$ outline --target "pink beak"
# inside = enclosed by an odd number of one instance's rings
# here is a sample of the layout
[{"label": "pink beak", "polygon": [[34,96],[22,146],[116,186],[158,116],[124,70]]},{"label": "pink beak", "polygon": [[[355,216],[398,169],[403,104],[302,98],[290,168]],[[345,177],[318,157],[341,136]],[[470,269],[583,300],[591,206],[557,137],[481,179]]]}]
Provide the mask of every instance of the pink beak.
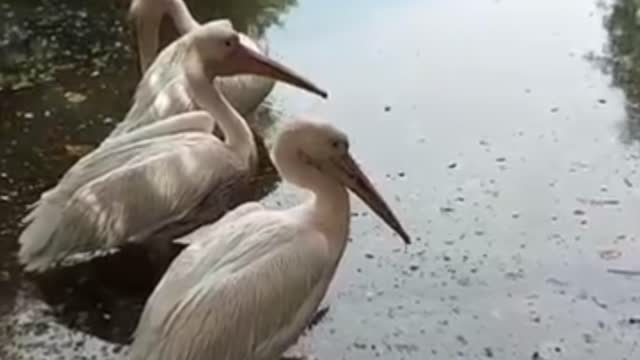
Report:
[{"label": "pink beak", "polygon": [[291,85],[308,91],[316,94],[324,98],[328,98],[328,93],[317,86],[310,81],[283,65],[256,51],[249,48],[241,43],[239,43],[230,57],[230,61],[233,65],[233,73],[245,73],[263,76],[287,83]]}]

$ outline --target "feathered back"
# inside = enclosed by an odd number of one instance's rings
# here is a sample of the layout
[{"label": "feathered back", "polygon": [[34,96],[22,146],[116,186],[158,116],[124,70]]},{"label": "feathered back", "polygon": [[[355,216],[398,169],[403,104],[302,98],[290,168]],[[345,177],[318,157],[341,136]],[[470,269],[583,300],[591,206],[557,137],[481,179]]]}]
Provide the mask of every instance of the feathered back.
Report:
[{"label": "feathered back", "polygon": [[322,247],[321,235],[291,222],[278,211],[261,210],[257,204],[247,204],[231,212],[217,223],[203,227],[185,237],[184,242],[191,244],[174,261],[148,300],[138,326],[129,356],[129,360],[148,360],[271,359],[276,358],[294,342],[309,322],[325,292],[329,281],[326,270],[333,260]]},{"label": "feathered back", "polygon": [[188,34],[178,39],[162,50],[151,66],[146,72],[136,89],[133,99],[132,107],[123,119],[110,134],[108,138],[113,138],[164,118],[192,110],[196,108],[188,93],[182,64],[186,56],[188,45]]}]

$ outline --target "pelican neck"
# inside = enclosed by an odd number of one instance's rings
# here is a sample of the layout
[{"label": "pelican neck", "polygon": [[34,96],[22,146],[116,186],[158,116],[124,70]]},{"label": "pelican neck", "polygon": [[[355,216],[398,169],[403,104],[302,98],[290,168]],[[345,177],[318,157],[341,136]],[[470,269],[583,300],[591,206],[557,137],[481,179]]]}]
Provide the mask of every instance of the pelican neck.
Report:
[{"label": "pelican neck", "polygon": [[193,17],[185,3],[181,0],[176,0],[174,1],[170,1],[169,9],[168,11],[173,20],[177,30],[182,35],[183,35],[191,31],[200,26],[200,25],[194,17]]},{"label": "pelican neck", "polygon": [[234,152],[238,154],[244,159],[248,159],[252,162],[256,157],[256,147],[255,140],[250,128],[243,117],[233,108],[221,92],[216,84],[215,78],[218,75],[210,68],[205,69],[205,65],[200,56],[193,47],[190,47],[185,58],[185,76],[189,86],[193,100],[200,108],[208,112],[220,126],[225,137],[225,144]]},{"label": "pelican neck", "polygon": [[304,188],[312,194],[300,205],[300,209],[306,222],[312,224],[314,228],[323,234],[328,241],[329,250],[339,258],[345,248],[349,232],[350,224],[350,206],[349,195],[346,189],[340,184],[328,176],[320,174],[316,177],[317,181],[309,184],[305,184]]},{"label": "pelican neck", "polygon": [[349,229],[350,211],[350,204],[348,191],[343,185],[327,174],[322,172],[319,167],[315,166],[309,161],[305,161],[303,153],[296,150],[287,144],[287,139],[280,138],[279,142],[274,149],[274,160],[279,171],[284,180],[311,193],[310,196],[297,207],[306,223],[313,224],[315,228],[324,234],[332,242],[341,242],[346,241]]}]

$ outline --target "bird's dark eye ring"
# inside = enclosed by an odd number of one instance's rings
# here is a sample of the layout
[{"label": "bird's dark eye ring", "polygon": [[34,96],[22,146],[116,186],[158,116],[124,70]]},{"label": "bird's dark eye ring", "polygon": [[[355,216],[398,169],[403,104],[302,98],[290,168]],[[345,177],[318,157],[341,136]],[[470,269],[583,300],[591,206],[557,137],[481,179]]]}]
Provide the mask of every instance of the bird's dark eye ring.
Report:
[{"label": "bird's dark eye ring", "polygon": [[339,148],[340,146],[340,142],[339,140],[336,140],[332,141],[332,146],[335,148]]},{"label": "bird's dark eye ring", "polygon": [[232,42],[231,40],[227,40],[226,39],[225,44],[227,47],[231,47],[232,46]]}]

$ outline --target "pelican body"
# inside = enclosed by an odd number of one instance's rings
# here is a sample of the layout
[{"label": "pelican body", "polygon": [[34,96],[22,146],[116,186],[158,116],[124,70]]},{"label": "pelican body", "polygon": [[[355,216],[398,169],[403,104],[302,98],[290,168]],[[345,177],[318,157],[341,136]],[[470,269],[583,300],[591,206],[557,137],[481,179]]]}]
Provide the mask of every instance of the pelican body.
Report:
[{"label": "pelican body", "polygon": [[[186,90],[186,77],[180,64],[192,38],[186,35],[201,26],[192,16],[183,0],[133,0],[130,7],[129,15],[134,24],[137,40],[141,72],[143,76],[135,92],[133,105],[125,117],[110,134],[109,139],[156,121],[185,112],[198,109],[198,105]],[[220,90],[234,108],[244,116],[250,115],[263,101],[273,89],[275,82],[268,77],[244,74],[218,78]],[[161,20],[167,14],[173,21],[180,37],[171,43],[156,57],[159,47],[158,40]],[[238,33],[239,38],[243,45],[262,54],[266,53],[253,40],[244,34]]]},{"label": "pelican body", "polygon": [[311,196],[299,205],[283,210],[268,209],[257,203],[247,203],[230,212],[216,223],[207,225],[175,241],[189,245],[174,260],[148,300],[139,322],[129,356],[129,360],[275,360],[296,341],[314,315],[326,292],[346,247],[350,221],[350,203],[347,188],[351,189],[409,244],[409,237],[392,212],[350,155],[346,136],[335,128],[318,122],[298,121],[287,125],[277,139],[272,152],[273,161],[283,179],[311,192]]},{"label": "pelican body", "polygon": [[[28,271],[42,271],[74,253],[113,248],[130,243],[147,243],[160,249],[167,241],[155,240],[154,235],[170,239],[216,219],[236,205],[229,200],[233,193],[243,190],[256,168],[256,145],[251,131],[242,117],[229,103],[210,79],[215,76],[239,73],[253,73],[272,77],[326,97],[326,93],[291,70],[244,46],[229,22],[215,21],[202,26],[186,35],[191,38],[180,62],[185,74],[185,88],[203,111],[185,113],[135,129],[120,136],[105,140],[101,146],[80,160],[65,174],[56,187],[44,193],[24,220],[28,225],[19,238],[19,259]],[[211,133],[215,120],[221,127],[226,138],[223,142]]]}]

